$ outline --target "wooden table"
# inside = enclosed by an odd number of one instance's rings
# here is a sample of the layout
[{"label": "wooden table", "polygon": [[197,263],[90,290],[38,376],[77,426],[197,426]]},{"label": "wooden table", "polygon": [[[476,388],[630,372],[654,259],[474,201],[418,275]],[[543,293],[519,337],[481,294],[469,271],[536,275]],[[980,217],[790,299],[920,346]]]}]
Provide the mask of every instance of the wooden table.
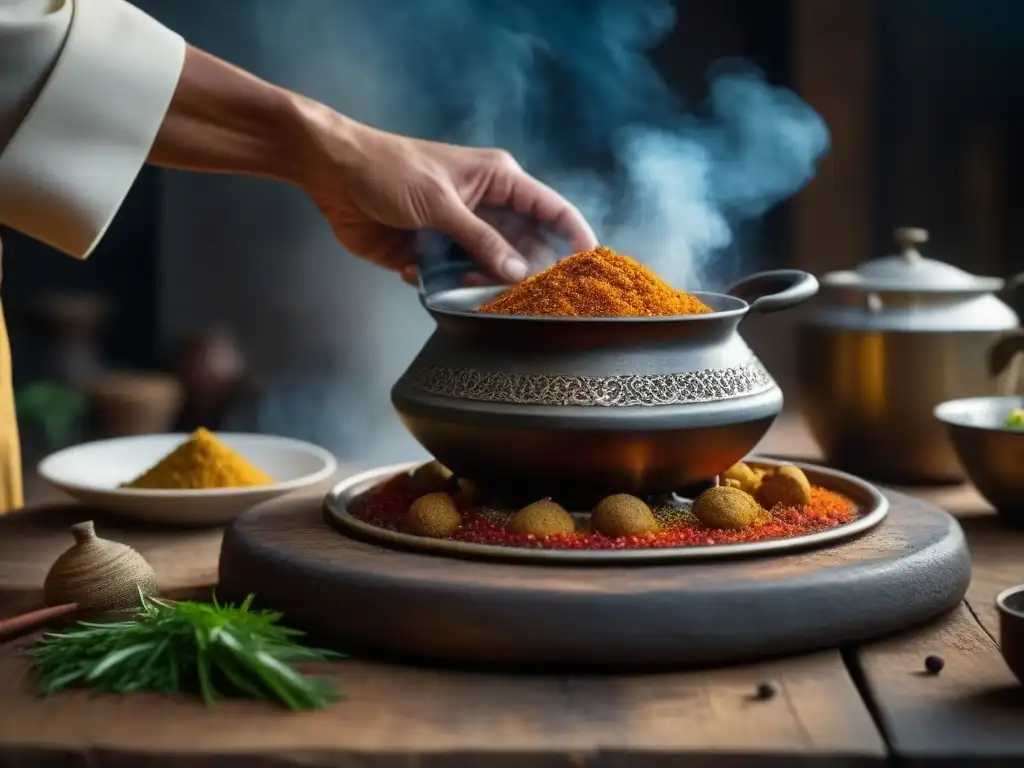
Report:
[{"label": "wooden table", "polygon": [[[93,697],[78,692],[46,700],[35,699],[27,666],[19,653],[29,639],[0,646],[0,766],[247,766],[583,766],[674,766],[929,765],[1024,765],[1024,695],[998,654],[994,596],[1001,588],[1024,581],[1024,535],[1002,529],[973,489],[911,491],[958,514],[975,555],[974,580],[966,602],[954,614],[929,626],[870,645],[728,669],[655,675],[563,676],[504,675],[419,669],[350,660],[321,665],[315,671],[334,679],[347,698],[327,711],[294,715],[260,703],[232,702],[208,710],[190,699],[151,696]],[[76,507],[57,506],[14,514],[0,521],[0,614],[11,614],[39,601],[38,587],[50,561],[69,542],[60,533],[70,521],[88,516]],[[219,532],[163,533],[101,521],[99,532],[136,545],[153,563],[165,587],[180,590],[209,586],[215,576]],[[782,419],[759,450],[809,459],[817,453],[800,423]],[[938,653],[947,663],[939,676],[922,675],[924,657]],[[779,694],[766,702],[751,696],[760,682],[772,682]]]}]

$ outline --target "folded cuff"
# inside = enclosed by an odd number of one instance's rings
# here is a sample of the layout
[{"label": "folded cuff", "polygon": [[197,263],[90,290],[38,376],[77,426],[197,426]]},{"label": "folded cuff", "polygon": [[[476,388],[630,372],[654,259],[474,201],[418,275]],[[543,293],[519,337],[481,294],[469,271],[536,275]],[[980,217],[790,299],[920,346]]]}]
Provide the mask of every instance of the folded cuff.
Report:
[{"label": "folded cuff", "polygon": [[173,97],[184,63],[186,44],[181,37],[124,0],[76,0],[65,45],[50,76],[35,103],[0,156],[0,221],[73,257],[86,258],[101,239],[144,164]]}]

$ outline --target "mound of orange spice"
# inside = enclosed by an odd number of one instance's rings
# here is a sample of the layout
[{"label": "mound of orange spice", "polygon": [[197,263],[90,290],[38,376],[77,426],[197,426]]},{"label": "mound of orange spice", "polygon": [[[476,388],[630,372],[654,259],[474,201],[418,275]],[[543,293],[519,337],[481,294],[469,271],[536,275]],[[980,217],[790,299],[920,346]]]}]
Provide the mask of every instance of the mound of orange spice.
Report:
[{"label": "mound of orange spice", "polygon": [[652,271],[630,258],[602,246],[591,250],[574,254],[518,284],[478,309],[484,313],[527,316],[588,317],[670,316],[710,313],[712,309],[693,296],[674,289],[662,280]]}]

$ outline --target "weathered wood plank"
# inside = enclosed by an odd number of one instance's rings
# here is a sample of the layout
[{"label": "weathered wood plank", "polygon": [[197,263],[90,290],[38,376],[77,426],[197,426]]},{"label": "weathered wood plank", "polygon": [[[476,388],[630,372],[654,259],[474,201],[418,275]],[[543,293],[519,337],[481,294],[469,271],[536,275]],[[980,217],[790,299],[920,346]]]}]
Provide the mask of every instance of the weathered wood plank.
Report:
[{"label": "weathered wood plank", "polygon": [[[914,764],[929,764],[933,761],[959,765],[977,765],[976,761],[998,761],[990,764],[1020,765],[1024,759],[1024,728],[1020,728],[1024,711],[1024,692],[1006,667],[992,638],[985,632],[965,606],[941,622],[895,638],[858,649],[856,654],[872,704],[876,707],[888,742],[895,755]],[[930,654],[941,656],[946,664],[939,675],[925,673],[924,660]]]},{"label": "weathered wood plank", "polygon": [[[42,700],[35,697],[27,664],[18,654],[21,642],[0,649],[0,766],[23,766],[47,749],[54,760],[91,757],[93,766],[156,766],[197,765],[192,760],[249,756],[257,765],[415,765],[427,761],[431,766],[502,765],[516,758],[555,765],[631,765],[716,766],[746,756],[743,765],[882,764],[885,748],[837,652],[719,671],[635,676],[573,676],[499,675],[427,670],[350,661],[320,665],[316,671],[334,680],[347,698],[329,710],[295,715],[257,702],[226,702],[209,709],[187,698],[93,696],[75,693]],[[755,700],[756,684],[770,681],[779,693],[769,701]],[[263,763],[274,755],[280,762]]]},{"label": "weathered wood plank", "polygon": [[998,640],[998,614],[995,607],[995,597],[1002,590],[1024,582],[1024,532],[1008,528],[1000,523],[996,515],[982,507],[982,501],[957,515],[967,536],[972,556],[972,581],[967,598],[972,611],[988,634]]}]

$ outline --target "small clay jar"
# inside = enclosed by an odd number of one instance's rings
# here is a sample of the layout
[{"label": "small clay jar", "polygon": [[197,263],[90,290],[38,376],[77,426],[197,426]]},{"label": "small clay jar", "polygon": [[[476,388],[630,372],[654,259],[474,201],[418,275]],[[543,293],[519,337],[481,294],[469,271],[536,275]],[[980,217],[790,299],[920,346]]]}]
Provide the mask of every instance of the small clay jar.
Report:
[{"label": "small clay jar", "polygon": [[151,566],[137,551],[126,545],[100,538],[96,535],[93,522],[87,521],[70,526],[76,543],[61,555],[50,568],[44,583],[44,601],[49,606],[76,603],[83,612],[96,613],[132,611],[139,607],[140,595],[152,595],[157,593],[156,576]]},{"label": "small clay jar", "polygon": [[80,385],[89,405],[87,429],[90,437],[96,439],[168,432],[180,410],[183,396],[181,386],[174,377],[160,373],[125,371],[111,371],[87,380]]}]

